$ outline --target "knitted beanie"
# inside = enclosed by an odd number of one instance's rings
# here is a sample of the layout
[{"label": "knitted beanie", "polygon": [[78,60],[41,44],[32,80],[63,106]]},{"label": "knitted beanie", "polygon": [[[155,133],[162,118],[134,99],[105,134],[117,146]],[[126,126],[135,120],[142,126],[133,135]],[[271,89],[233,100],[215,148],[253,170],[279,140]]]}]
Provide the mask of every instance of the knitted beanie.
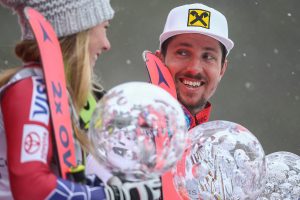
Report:
[{"label": "knitted beanie", "polygon": [[95,26],[103,22],[104,21],[112,19],[114,14],[114,11],[111,6],[109,0],[0,0],[0,4],[11,9],[18,14],[19,22],[21,26],[22,32],[22,39],[26,39],[30,40],[34,39],[34,37],[30,27],[25,17],[24,12],[24,7],[31,7],[39,11],[52,25],[58,37],[66,36],[86,30]]}]

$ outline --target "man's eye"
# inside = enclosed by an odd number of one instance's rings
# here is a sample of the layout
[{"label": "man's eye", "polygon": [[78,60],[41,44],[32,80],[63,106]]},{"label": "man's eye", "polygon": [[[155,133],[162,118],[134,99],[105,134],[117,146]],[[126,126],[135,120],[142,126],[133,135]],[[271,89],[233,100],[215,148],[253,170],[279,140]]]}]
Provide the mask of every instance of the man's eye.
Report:
[{"label": "man's eye", "polygon": [[206,53],[203,55],[203,59],[208,60],[216,60],[216,59],[213,55]]},{"label": "man's eye", "polygon": [[184,50],[178,50],[176,53],[181,56],[187,56],[188,54],[188,52]]}]

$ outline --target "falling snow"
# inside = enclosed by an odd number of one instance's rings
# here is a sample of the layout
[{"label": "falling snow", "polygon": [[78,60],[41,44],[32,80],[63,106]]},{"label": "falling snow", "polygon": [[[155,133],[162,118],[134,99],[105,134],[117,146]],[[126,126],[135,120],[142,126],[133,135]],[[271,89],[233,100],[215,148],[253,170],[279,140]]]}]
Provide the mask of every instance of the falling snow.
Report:
[{"label": "falling snow", "polygon": [[245,85],[246,89],[250,89],[252,87],[252,83],[248,82],[246,82]]},{"label": "falling snow", "polygon": [[280,51],[276,48],[272,51],[276,54],[280,53],[278,52]]},{"label": "falling snow", "polygon": [[132,63],[131,60],[127,59],[126,62],[127,65],[130,65]]}]

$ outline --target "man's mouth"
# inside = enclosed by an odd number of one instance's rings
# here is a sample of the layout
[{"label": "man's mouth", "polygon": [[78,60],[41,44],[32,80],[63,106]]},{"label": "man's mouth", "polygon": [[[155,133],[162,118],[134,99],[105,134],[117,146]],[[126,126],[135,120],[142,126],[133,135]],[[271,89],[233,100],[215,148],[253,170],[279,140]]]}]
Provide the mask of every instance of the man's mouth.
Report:
[{"label": "man's mouth", "polygon": [[181,82],[185,85],[189,87],[191,87],[196,88],[201,86],[205,84],[204,83],[203,81],[194,80],[180,79]]}]

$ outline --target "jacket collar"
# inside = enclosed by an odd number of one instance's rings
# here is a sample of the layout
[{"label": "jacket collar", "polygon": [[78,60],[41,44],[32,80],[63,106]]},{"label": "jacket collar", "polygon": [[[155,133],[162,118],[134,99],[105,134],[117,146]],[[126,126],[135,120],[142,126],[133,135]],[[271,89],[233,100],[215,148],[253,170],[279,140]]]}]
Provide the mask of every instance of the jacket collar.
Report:
[{"label": "jacket collar", "polygon": [[189,125],[189,129],[190,129],[198,125],[206,122],[210,120],[209,119],[211,111],[212,105],[208,101],[204,108],[200,111],[194,116],[184,107],[183,108],[185,114],[186,120]]}]

